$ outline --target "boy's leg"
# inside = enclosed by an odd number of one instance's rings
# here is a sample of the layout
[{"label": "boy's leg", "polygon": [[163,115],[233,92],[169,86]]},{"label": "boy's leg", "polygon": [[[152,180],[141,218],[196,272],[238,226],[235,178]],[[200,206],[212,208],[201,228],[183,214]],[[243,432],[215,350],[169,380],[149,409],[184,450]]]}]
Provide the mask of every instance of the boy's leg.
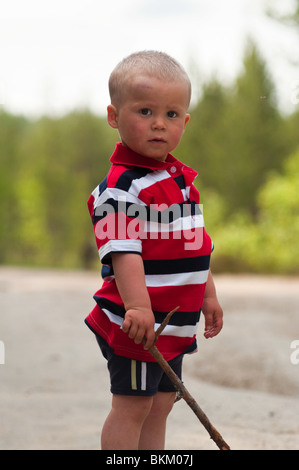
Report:
[{"label": "boy's leg", "polygon": [[112,400],[112,408],[103,426],[101,438],[101,446],[102,450],[137,450],[141,431],[143,424],[151,410],[153,402],[153,397],[133,396],[120,395],[114,394]]},{"label": "boy's leg", "polygon": [[158,392],[153,398],[152,407],[143,424],[140,436],[139,445],[138,450],[163,450],[165,444],[166,424],[167,418],[173,406],[177,392]]},{"label": "boy's leg", "polygon": [[[148,363],[137,361],[115,355],[113,350],[102,338],[96,336],[104,356],[108,361],[108,366],[110,373],[112,398],[112,408],[104,424],[101,437],[103,450],[115,450],[160,449],[164,449],[166,422],[168,415],[172,408],[175,399],[176,393],[172,383],[156,362]],[[168,362],[180,378],[183,358],[181,355]],[[138,390],[142,393],[146,393],[151,395],[131,395],[132,390]],[[136,367],[131,367],[133,361]],[[120,389],[122,394],[117,394]]]}]

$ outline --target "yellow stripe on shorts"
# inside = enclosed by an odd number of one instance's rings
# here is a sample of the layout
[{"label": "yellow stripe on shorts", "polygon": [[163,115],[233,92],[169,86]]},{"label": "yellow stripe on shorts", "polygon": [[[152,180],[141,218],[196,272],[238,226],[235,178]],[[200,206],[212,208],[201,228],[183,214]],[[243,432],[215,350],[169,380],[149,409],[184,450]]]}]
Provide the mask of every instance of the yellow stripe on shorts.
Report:
[{"label": "yellow stripe on shorts", "polygon": [[136,368],[136,360],[131,360],[131,386],[132,390],[137,390],[137,385]]}]

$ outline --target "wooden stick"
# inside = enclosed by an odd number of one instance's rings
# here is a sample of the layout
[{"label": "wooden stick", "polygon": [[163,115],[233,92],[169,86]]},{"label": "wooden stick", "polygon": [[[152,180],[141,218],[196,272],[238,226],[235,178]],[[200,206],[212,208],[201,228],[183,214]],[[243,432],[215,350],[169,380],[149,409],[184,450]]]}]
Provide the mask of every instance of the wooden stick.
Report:
[{"label": "wooden stick", "polygon": [[[166,361],[155,345],[152,345],[149,349],[149,351],[167,375],[181,396],[186,402],[196,415],[209,434],[211,439],[214,441],[220,450],[230,450],[230,448],[216,429],[211,423],[206,415],[199,406],[196,401],[191,395],[186,388],[183,383]],[[156,332],[155,341],[156,341],[163,330],[168,323],[172,315],[177,311],[179,306],[168,314]]]},{"label": "wooden stick", "polygon": [[155,343],[162,332],[169,322],[172,316],[180,307],[178,305],[176,308],[169,312],[155,333]]}]

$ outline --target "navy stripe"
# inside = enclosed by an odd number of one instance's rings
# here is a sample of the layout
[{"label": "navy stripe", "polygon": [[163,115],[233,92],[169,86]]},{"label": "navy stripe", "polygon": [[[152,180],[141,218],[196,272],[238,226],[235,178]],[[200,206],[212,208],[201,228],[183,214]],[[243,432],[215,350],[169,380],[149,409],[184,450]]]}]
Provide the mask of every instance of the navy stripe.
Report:
[{"label": "navy stripe", "polygon": [[151,275],[152,274],[171,274],[178,273],[195,272],[207,270],[209,269],[210,259],[210,255],[203,256],[187,258],[176,259],[154,260],[144,260],[145,274]]},{"label": "navy stripe", "polygon": [[164,224],[171,223],[177,220],[184,217],[188,217],[197,215],[201,215],[201,211],[199,205],[194,201],[189,201],[187,202],[181,202],[170,206],[164,210],[160,211],[151,209],[149,214],[150,218],[149,217],[148,221],[153,221]]},{"label": "navy stripe", "polygon": [[[203,256],[181,259],[152,260],[143,260],[145,272],[146,275],[165,274],[170,274],[192,272],[204,271],[209,269],[210,261],[210,255]],[[108,264],[104,264],[102,267],[102,278],[113,276],[114,274],[112,265]]]},{"label": "navy stripe", "polygon": [[117,181],[115,187],[116,188],[123,190],[128,192],[133,180],[142,178],[148,174],[153,172],[153,170],[147,168],[137,167],[136,168],[125,171],[122,174]]},{"label": "navy stripe", "polygon": [[181,190],[186,188],[184,176],[183,175],[179,175],[179,176],[173,178],[174,180],[177,184]]},{"label": "navy stripe", "polygon": [[[196,311],[194,312],[175,312],[172,316],[169,322],[169,325],[177,326],[196,325],[199,320],[201,311]],[[124,318],[126,312],[124,308],[105,298],[95,295],[94,299],[101,309],[106,309],[122,318]],[[162,312],[154,311],[155,321],[156,323],[161,324],[165,318],[168,312]]]},{"label": "navy stripe", "polygon": [[[93,212],[92,219],[93,226],[94,225],[100,220],[104,218],[110,213],[114,213],[118,212],[119,206],[118,202],[113,199],[114,198],[110,198],[95,208]],[[126,202],[122,202],[123,206]]]},{"label": "navy stripe", "polygon": [[118,305],[111,301],[106,298],[94,295],[96,296],[93,297],[96,302],[102,309],[106,309],[122,318],[124,318],[126,311],[123,307]]},{"label": "navy stripe", "polygon": [[130,217],[150,222],[150,221],[164,224],[171,223],[183,217],[188,217],[197,215],[201,215],[201,211],[198,205],[193,201],[175,204],[164,210],[160,211],[144,205],[140,204],[122,201],[117,201],[113,198],[109,198],[104,202],[95,208],[92,218],[93,224],[105,217],[110,213],[124,212],[126,214],[130,213]]},{"label": "navy stripe", "polygon": [[[114,276],[114,274],[112,264],[103,264],[102,267],[101,271],[101,275],[104,281],[106,280],[104,279],[112,276]],[[110,259],[111,263],[112,263],[111,257]]]},{"label": "navy stripe", "polygon": [[99,194],[102,194],[107,188],[107,175],[104,180],[99,184]]},{"label": "navy stripe", "polygon": [[[175,312],[172,316],[169,322],[169,325],[178,326],[195,325],[198,323],[200,316],[201,311],[197,311],[193,312]],[[154,311],[154,313],[153,311],[155,317],[156,323],[161,324],[165,318],[168,312],[167,313]]]}]

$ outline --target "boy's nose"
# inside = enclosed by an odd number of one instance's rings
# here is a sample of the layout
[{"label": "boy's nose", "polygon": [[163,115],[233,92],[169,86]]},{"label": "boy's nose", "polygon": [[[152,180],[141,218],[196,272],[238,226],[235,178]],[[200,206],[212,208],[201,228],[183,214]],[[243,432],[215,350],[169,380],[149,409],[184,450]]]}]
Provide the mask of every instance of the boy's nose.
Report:
[{"label": "boy's nose", "polygon": [[166,126],[164,118],[161,116],[162,117],[157,116],[153,121],[152,126],[153,129],[157,129],[162,130],[160,129],[165,129]]}]

